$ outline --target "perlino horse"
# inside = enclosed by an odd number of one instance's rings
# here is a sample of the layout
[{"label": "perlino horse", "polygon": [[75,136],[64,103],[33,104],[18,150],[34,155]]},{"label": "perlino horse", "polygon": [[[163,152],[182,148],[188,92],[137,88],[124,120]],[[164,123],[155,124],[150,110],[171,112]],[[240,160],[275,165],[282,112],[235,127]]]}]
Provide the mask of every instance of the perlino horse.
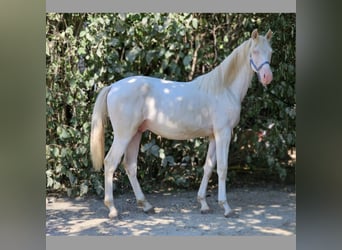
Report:
[{"label": "perlino horse", "polygon": [[[269,42],[272,36],[271,29],[263,36],[259,35],[256,29],[251,33],[251,38],[239,45],[223,62],[210,72],[188,82],[178,82],[143,76],[128,77],[102,89],[95,102],[92,118],[91,133],[91,155],[94,168],[100,170],[104,162],[105,180],[105,194],[104,203],[109,209],[109,217],[114,219],[118,214],[113,201],[113,174],[124,155],[123,162],[138,204],[147,212],[153,210],[153,206],[145,198],[137,178],[137,159],[141,137],[144,131],[149,130],[165,138],[181,140],[199,137],[208,137],[210,142],[204,168],[204,173],[198,193],[198,200],[201,205],[201,212],[209,212],[209,207],[206,201],[206,189],[214,166],[217,165],[218,183],[218,202],[224,209],[224,216],[228,217],[232,212],[226,198],[226,179],[228,167],[228,154],[232,131],[239,121],[242,100],[244,99],[253,76],[253,72],[257,73],[259,81],[265,86],[272,81],[272,72],[270,66],[272,50]],[[114,140],[108,154],[104,158],[104,125],[108,115],[114,131]]]}]

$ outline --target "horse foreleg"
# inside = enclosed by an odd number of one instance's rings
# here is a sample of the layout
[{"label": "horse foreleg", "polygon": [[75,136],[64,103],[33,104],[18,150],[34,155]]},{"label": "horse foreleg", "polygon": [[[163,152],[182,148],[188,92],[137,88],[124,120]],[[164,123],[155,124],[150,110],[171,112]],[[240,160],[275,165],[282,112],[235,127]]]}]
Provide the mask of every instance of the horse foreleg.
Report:
[{"label": "horse foreleg", "polygon": [[232,211],[229,205],[228,204],[226,196],[226,182],[228,166],[228,158],[229,146],[231,138],[231,131],[230,129],[226,129],[219,132],[219,133],[215,134],[216,146],[217,159],[217,163],[218,185],[219,183],[218,192],[218,199],[219,205],[221,205],[224,209],[224,216],[226,217],[230,216],[230,215]]},{"label": "horse foreleg", "polygon": [[206,198],[207,185],[212,173],[212,171],[216,163],[216,149],[215,140],[212,136],[209,143],[208,150],[204,167],[204,172],[201,183],[198,193],[198,201],[200,202],[201,206],[201,213],[206,213],[211,210],[210,209],[207,203]]},{"label": "horse foreleg", "polygon": [[117,217],[118,213],[114,205],[113,194],[113,174],[121,160],[121,158],[127,146],[128,142],[125,140],[120,140],[115,138],[113,143],[107,155],[104,160],[105,176],[105,193],[104,204],[108,207],[109,211],[109,218],[113,218]]},{"label": "horse foreleg", "polygon": [[137,132],[137,133],[132,139],[129,144],[125,153],[124,161],[125,169],[134,192],[138,205],[143,207],[143,211],[146,212],[153,212],[154,210],[153,206],[147,201],[143,193],[137,178],[137,160],[139,149],[140,142],[142,133],[141,132]]}]

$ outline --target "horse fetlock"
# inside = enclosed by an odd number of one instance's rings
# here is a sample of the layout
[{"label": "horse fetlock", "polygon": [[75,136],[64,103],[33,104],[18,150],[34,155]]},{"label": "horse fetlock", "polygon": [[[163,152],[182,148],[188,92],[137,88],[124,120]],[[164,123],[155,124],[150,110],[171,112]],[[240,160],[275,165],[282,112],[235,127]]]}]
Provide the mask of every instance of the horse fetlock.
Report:
[{"label": "horse fetlock", "polygon": [[137,203],[139,207],[142,207],[144,212],[147,213],[152,212],[154,211],[154,207],[145,199],[141,199],[143,200],[137,200]]},{"label": "horse fetlock", "polygon": [[118,213],[117,210],[114,205],[113,200],[109,199],[105,199],[104,202],[105,206],[109,209],[109,213],[108,215],[110,219],[112,219],[118,217]]},{"label": "horse fetlock", "polygon": [[230,217],[231,213],[232,215],[232,210],[228,204],[227,200],[222,200],[218,202],[220,206],[224,208],[224,216],[226,217]]},{"label": "horse fetlock", "polygon": [[199,196],[197,196],[197,200],[198,202],[202,202],[204,200],[205,202],[205,197]]},{"label": "horse fetlock", "polygon": [[231,209],[228,204],[227,200],[220,200],[222,201],[218,201],[218,204],[226,210],[224,211],[228,211],[229,210],[230,212]]},{"label": "horse fetlock", "polygon": [[144,207],[146,200],[144,199],[140,200],[137,200],[137,205],[140,207]]},{"label": "horse fetlock", "polygon": [[109,208],[113,207],[114,205],[113,206],[113,201],[109,199],[105,199],[104,202],[105,206]]},{"label": "horse fetlock", "polygon": [[203,197],[198,196],[197,199],[200,204],[201,204],[201,208],[200,210],[202,214],[205,214],[211,211],[207,203],[205,198]]}]

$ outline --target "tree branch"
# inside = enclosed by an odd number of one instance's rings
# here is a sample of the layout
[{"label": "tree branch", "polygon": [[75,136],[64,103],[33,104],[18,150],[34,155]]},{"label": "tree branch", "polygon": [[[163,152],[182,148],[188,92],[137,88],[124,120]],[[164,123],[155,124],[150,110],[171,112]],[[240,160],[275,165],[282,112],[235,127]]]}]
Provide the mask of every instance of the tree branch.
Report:
[{"label": "tree branch", "polygon": [[204,34],[199,34],[201,35],[197,35],[195,39],[195,47],[194,54],[192,62],[191,70],[188,77],[189,80],[192,80],[195,72],[197,62],[198,52],[199,48],[200,50],[201,45],[200,41],[204,36]]}]

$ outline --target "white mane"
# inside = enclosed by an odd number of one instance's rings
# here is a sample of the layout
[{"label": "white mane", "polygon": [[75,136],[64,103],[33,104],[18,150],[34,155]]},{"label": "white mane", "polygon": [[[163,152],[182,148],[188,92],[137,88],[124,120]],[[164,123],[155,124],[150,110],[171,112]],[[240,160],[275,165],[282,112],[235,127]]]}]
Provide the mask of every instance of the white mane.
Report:
[{"label": "white mane", "polygon": [[193,81],[197,81],[199,88],[208,93],[215,94],[221,93],[223,89],[225,89],[230,86],[238,74],[239,70],[248,59],[248,54],[251,44],[251,38],[237,47],[232,52],[227,58],[211,71],[208,73],[198,77]]}]

